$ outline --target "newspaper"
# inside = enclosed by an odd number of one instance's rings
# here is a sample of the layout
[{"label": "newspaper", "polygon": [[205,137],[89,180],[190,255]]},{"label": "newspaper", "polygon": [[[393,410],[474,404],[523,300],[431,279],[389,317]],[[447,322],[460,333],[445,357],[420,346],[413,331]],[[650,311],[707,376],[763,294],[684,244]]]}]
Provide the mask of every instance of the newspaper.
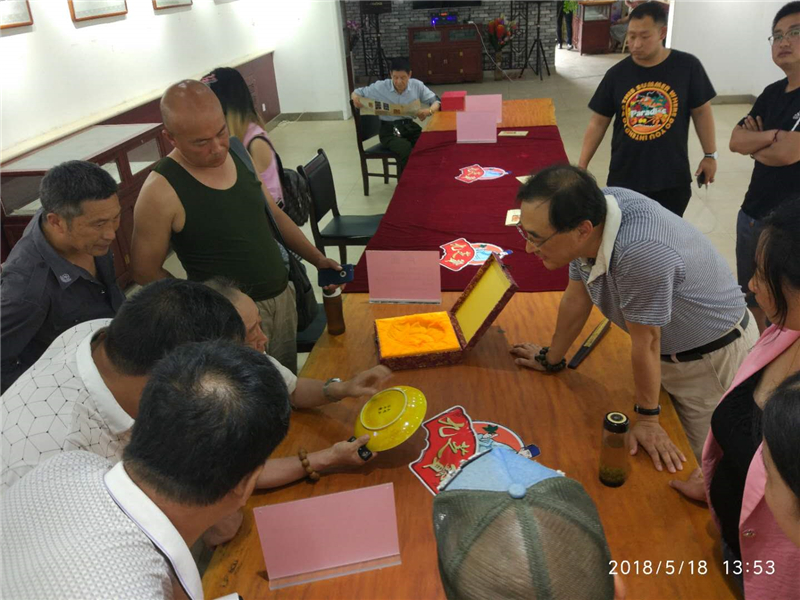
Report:
[{"label": "newspaper", "polygon": [[423,108],[419,100],[415,100],[407,104],[396,104],[379,101],[367,98],[360,98],[361,107],[359,112],[363,115],[377,115],[407,117],[416,117],[417,113]]}]

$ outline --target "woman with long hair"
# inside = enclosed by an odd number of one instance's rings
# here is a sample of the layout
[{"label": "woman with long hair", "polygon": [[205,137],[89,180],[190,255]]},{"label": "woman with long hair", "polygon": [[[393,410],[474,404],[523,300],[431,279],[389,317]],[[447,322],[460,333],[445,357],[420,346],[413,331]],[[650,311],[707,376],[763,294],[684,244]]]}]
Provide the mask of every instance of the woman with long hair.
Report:
[{"label": "woman with long hair", "polygon": [[266,131],[266,124],[255,108],[250,91],[242,75],[235,69],[221,66],[201,79],[208,85],[219,99],[223,109],[230,134],[240,139],[252,157],[257,172],[278,206],[283,208],[283,192],[275,153]]}]

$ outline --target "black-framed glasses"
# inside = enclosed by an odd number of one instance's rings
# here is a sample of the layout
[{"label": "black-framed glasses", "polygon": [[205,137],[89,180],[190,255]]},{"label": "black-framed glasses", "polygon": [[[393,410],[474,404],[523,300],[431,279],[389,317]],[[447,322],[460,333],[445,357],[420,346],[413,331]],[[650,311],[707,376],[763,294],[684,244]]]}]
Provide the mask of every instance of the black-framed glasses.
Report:
[{"label": "black-framed glasses", "polygon": [[532,239],[530,235],[521,225],[517,224],[516,226],[517,230],[525,241],[527,243],[532,244],[535,248],[539,249],[551,239],[557,235],[562,232],[557,231],[552,234],[540,242],[537,242]]},{"label": "black-framed glasses", "polygon": [[768,42],[772,45],[777,45],[781,43],[784,38],[792,42],[797,42],[800,38],[800,28],[794,28],[783,34],[772,35],[767,38]]}]

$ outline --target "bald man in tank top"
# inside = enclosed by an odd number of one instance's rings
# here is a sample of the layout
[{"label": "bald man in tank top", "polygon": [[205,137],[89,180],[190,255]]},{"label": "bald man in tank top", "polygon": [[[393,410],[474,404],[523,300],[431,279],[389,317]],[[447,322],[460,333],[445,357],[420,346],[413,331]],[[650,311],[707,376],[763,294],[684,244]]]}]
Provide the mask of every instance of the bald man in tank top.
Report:
[{"label": "bald man in tank top", "polygon": [[186,80],[170,86],[162,97],[160,105],[166,137],[174,147],[168,156],[159,161],[144,183],[134,210],[134,227],[131,256],[134,278],[140,285],[172,275],[162,267],[171,245],[191,280],[203,281],[219,275],[235,280],[258,305],[264,333],[269,339],[267,352],[292,371],[296,372],[296,341],[297,317],[294,286],[289,282],[287,269],[264,207],[264,197],[288,247],[317,268],[341,269],[338,263],[321,253],[275,203],[269,192],[241,159],[232,152],[224,114],[218,99],[210,88],[198,81]]}]

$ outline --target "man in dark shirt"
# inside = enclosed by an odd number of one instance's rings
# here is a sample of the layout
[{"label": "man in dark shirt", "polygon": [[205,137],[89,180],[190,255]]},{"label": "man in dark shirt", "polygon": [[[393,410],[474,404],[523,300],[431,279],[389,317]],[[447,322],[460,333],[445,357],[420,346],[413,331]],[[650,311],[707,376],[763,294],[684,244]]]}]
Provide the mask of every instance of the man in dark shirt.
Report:
[{"label": "man in dark shirt", "polygon": [[69,161],[52,168],[42,180],[40,190],[41,209],[36,213],[20,241],[14,246],[0,274],[2,375],[0,386],[3,392],[26,370],[33,364],[59,335],[67,329],[84,321],[113,316],[125,298],[117,284],[111,248],[120,220],[120,208],[115,180],[97,164],[81,161]]},{"label": "man in dark shirt", "polygon": [[786,200],[800,197],[800,2],[795,1],[787,4],[779,10],[774,20],[770,39],[774,63],[783,70],[787,77],[768,86],[757,99],[749,114],[735,127],[730,140],[730,150],[745,155],[751,155],[755,162],[750,184],[738,215],[736,248],[738,281],[747,296],[747,301],[762,332],[766,325],[765,314],[758,306],[748,288],[748,283],[754,274],[756,249],[764,218]]},{"label": "man in dark shirt", "polygon": [[691,197],[692,177],[688,154],[688,137],[690,116],[693,121],[705,155],[696,172],[706,184],[712,183],[717,169],[714,121],[710,101],[716,93],[699,60],[691,54],[665,48],[662,43],[666,36],[667,20],[664,8],[660,2],[648,2],[638,6],[632,11],[627,35],[631,55],[607,71],[589,104],[593,113],[584,138],[579,163],[586,170],[615,115],[609,172],[607,185],[634,190],[658,202],[671,211],[682,217]]}]

